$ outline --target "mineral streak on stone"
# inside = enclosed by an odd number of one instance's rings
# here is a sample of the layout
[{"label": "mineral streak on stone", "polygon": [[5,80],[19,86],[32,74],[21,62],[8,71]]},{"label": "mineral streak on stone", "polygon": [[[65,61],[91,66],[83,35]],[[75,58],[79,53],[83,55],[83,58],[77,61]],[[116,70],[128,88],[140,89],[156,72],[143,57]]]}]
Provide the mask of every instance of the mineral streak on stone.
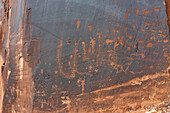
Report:
[{"label": "mineral streak on stone", "polygon": [[0,36],[0,113],[121,113],[128,112],[133,113],[156,112],[166,112],[170,111],[170,90],[169,83],[170,79],[169,54],[169,38],[170,14],[169,0],[1,0],[2,4],[2,9]]}]

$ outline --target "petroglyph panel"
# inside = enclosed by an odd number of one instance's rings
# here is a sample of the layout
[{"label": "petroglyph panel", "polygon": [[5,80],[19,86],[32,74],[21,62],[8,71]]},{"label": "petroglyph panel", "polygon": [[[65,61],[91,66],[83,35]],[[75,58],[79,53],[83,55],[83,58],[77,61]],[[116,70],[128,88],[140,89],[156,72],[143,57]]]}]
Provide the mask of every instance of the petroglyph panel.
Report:
[{"label": "petroglyph panel", "polygon": [[167,22],[166,5],[164,0],[24,0],[6,1],[2,4],[8,8],[4,10],[5,14],[3,25],[3,38],[4,36],[2,51],[5,55],[3,59],[4,65],[2,72],[4,76],[4,86],[3,111],[8,112],[12,111],[27,112],[31,110],[36,113],[47,112],[55,112],[60,113],[64,112],[78,113],[99,112],[104,113],[134,111],[145,109],[151,99],[153,103],[160,103],[168,98],[169,80],[168,70],[169,64],[169,30]]}]

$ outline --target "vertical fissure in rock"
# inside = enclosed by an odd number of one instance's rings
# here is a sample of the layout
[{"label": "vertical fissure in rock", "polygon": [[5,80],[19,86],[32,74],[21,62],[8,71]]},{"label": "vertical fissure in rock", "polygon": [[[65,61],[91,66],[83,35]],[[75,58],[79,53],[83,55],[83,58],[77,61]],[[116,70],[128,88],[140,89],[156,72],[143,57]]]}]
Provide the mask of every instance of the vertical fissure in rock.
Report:
[{"label": "vertical fissure in rock", "polygon": [[165,0],[166,12],[167,18],[167,22],[169,30],[169,34],[170,32],[170,0]]}]

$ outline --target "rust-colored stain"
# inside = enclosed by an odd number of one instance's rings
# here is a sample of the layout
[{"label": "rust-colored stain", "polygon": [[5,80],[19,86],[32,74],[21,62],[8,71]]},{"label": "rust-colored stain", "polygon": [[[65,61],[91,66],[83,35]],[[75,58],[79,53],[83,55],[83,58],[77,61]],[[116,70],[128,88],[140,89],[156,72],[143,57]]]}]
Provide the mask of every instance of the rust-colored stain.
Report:
[{"label": "rust-colored stain", "polygon": [[143,15],[148,14],[146,15],[150,15],[150,10],[145,10],[147,11],[143,11]]},{"label": "rust-colored stain", "polygon": [[2,12],[0,18],[0,84],[0,113],[166,113],[170,112],[170,100],[169,96],[170,92],[169,82],[170,82],[169,48],[170,0],[114,0],[110,1],[106,0],[91,0],[90,2],[86,0],[59,0],[1,0],[2,5],[0,11]]},{"label": "rust-colored stain", "polygon": [[84,40],[82,43],[83,50],[84,52],[83,51],[84,56],[83,54],[83,60],[86,60],[87,56],[86,55],[86,46]]},{"label": "rust-colored stain", "polygon": [[89,32],[90,31],[92,31],[92,25],[88,25]]},{"label": "rust-colored stain", "polygon": [[81,22],[79,18],[77,21],[77,29],[79,29],[80,23]]},{"label": "rust-colored stain", "polygon": [[124,11],[121,10],[121,12],[125,13],[125,21],[127,24],[128,20],[128,17],[130,13],[129,11],[129,7],[128,10],[124,12]]},{"label": "rust-colored stain", "polygon": [[108,39],[106,39],[106,42],[107,44],[115,42],[113,41],[115,40]]},{"label": "rust-colored stain", "polygon": [[152,47],[154,45],[152,43],[148,43],[147,46],[148,47]]}]

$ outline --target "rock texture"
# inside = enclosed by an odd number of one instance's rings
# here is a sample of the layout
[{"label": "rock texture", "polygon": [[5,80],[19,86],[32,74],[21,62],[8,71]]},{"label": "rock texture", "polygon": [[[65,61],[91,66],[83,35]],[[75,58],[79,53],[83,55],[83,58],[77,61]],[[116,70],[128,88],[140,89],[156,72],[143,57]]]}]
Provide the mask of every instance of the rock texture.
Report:
[{"label": "rock texture", "polygon": [[2,20],[0,40],[0,106],[1,113],[124,113],[165,112],[170,112],[170,91],[169,82],[170,78],[169,55],[169,36],[170,0],[162,0],[2,0]]}]

